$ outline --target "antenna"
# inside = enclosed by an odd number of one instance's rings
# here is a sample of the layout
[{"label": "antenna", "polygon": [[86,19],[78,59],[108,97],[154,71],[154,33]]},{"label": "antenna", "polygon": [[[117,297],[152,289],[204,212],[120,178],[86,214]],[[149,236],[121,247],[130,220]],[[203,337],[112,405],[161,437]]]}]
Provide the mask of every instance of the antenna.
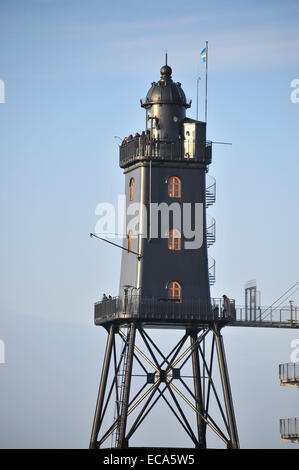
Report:
[{"label": "antenna", "polygon": [[167,65],[167,52],[166,50],[165,57],[165,65]]}]

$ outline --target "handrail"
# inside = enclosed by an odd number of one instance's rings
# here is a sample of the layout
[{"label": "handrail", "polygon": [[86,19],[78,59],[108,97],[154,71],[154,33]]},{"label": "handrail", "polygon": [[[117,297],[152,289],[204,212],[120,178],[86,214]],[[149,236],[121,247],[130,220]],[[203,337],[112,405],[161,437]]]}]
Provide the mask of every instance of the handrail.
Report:
[{"label": "handrail", "polygon": [[263,317],[263,311],[266,307],[261,306],[254,308],[249,311],[245,306],[236,306],[236,320],[241,326],[241,323],[245,323],[258,326],[258,325],[263,326],[263,324],[273,325],[292,326],[297,328],[299,325],[299,307],[293,307],[292,309],[289,307],[285,307],[274,309],[269,307],[269,315]]},{"label": "handrail", "polygon": [[290,439],[294,438],[298,439],[299,437],[299,418],[287,418],[285,419],[280,419],[280,432],[281,436],[287,438],[289,437]]},{"label": "handrail", "polygon": [[209,180],[209,179],[213,181],[209,184],[208,185],[209,181],[207,181],[206,182],[206,206],[208,207],[216,202],[216,179],[212,176],[209,174],[207,174],[207,179]]},{"label": "handrail", "polygon": [[155,320],[200,320],[225,320],[230,321],[235,319],[235,314],[234,299],[225,303],[222,299],[212,299],[212,301],[203,300],[199,298],[188,298],[180,300],[164,298],[148,297],[144,297],[141,295],[124,295],[95,303],[95,319],[101,321],[107,318],[119,318],[134,317]]},{"label": "handrail", "polygon": [[299,382],[299,363],[291,362],[293,363],[280,364],[279,367],[279,378],[281,381],[298,382]]},{"label": "handrail", "polygon": [[209,224],[206,229],[207,241],[207,245],[208,247],[214,244],[216,239],[216,222],[213,216],[208,216],[211,220],[210,226]]},{"label": "handrail", "polygon": [[255,315],[249,317],[245,306],[235,306],[235,300],[229,299],[225,309],[223,298],[212,298],[210,302],[199,298],[184,298],[180,301],[173,300],[165,298],[153,298],[144,297],[143,294],[135,295],[128,294],[103,301],[95,302],[95,317],[99,322],[114,318],[124,318],[128,312],[134,317],[156,320],[197,320],[201,319],[205,321],[226,319],[231,326],[273,327],[299,328],[299,307],[295,307],[296,315],[291,320],[290,315],[290,309],[285,308],[272,311],[272,315],[270,319],[265,319],[260,316],[258,308]]},{"label": "handrail", "polygon": [[163,140],[151,138],[146,134],[124,139],[120,147],[120,166],[125,166],[130,163],[135,161],[154,158],[153,159],[171,160],[185,160],[205,163],[207,165],[211,163],[211,156],[212,142],[197,139],[193,140],[171,140],[169,139]]},{"label": "handrail", "polygon": [[209,278],[210,286],[214,285],[216,280],[216,276],[215,269],[216,262],[214,258],[210,257],[208,259],[208,266]]}]

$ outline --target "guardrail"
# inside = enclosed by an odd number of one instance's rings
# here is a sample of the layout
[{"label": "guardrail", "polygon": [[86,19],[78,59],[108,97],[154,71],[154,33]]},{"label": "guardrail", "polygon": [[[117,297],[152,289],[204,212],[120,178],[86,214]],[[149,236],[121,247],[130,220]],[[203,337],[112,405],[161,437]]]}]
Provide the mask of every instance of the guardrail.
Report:
[{"label": "guardrail", "polygon": [[299,328],[299,319],[289,315],[295,311],[286,308],[273,310],[269,316],[263,316],[266,307],[258,308],[255,315],[248,315],[248,308],[239,306],[235,307],[235,301],[229,298],[224,306],[223,298],[212,298],[210,303],[197,298],[190,298],[179,301],[165,298],[147,298],[140,295],[128,295],[121,296],[95,303],[95,323],[103,323],[112,319],[130,318],[138,318],[146,320],[158,321],[182,321],[226,321],[230,326],[253,327],[268,327]]},{"label": "guardrail", "polygon": [[287,419],[280,419],[280,430],[281,438],[287,440],[296,441],[294,442],[299,442],[299,418],[289,418]]},{"label": "guardrail", "polygon": [[298,383],[298,387],[299,385],[299,363],[288,363],[284,364],[280,364],[279,367],[279,378],[282,384],[286,384],[290,383],[291,384]]},{"label": "guardrail", "polygon": [[155,321],[196,321],[200,320],[207,321],[232,321],[235,317],[234,301],[230,300],[225,305],[222,299],[213,299],[210,303],[197,298],[190,298],[180,301],[169,299],[147,298],[140,296],[125,295],[95,303],[95,323],[101,323],[115,319],[130,318],[136,318]]},{"label": "guardrail", "polygon": [[230,323],[230,326],[251,327],[281,328],[290,328],[299,329],[299,312],[297,307],[291,309],[287,307],[278,309],[274,309],[263,307],[257,307],[256,309],[237,306],[236,309],[236,319]]},{"label": "guardrail", "polygon": [[248,307],[240,306],[236,306],[236,319],[238,322],[242,322],[266,324],[292,324],[296,325],[299,324],[299,311],[298,307],[291,308],[287,307],[278,308],[264,307],[258,307],[249,309]]},{"label": "guardrail", "polygon": [[140,136],[135,136],[122,143],[120,147],[120,166],[125,167],[131,163],[142,160],[151,159],[174,161],[183,160],[201,162],[207,165],[211,163],[212,157],[212,142],[208,141],[191,140],[165,141],[154,139],[146,139],[146,137]]}]

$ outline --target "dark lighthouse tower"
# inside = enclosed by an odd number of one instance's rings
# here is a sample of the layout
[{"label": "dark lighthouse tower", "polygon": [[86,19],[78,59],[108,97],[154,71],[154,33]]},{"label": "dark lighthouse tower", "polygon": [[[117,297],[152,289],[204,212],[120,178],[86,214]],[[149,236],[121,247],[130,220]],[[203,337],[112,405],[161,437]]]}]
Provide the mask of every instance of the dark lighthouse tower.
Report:
[{"label": "dark lighthouse tower", "polygon": [[[222,337],[220,329],[233,319],[235,312],[233,300],[210,299],[210,276],[207,250],[212,238],[207,227],[206,208],[213,200],[213,194],[207,189],[206,176],[212,155],[212,145],[206,139],[206,123],[187,118],[186,111],[191,105],[187,100],[180,84],[172,81],[172,70],[167,64],[162,67],[160,80],[152,85],[141,105],[146,110],[146,129],[140,134],[126,138],[120,147],[120,166],[124,169],[126,194],[126,218],[119,292],[118,297],[95,304],[95,324],[105,326],[108,336],[90,445],[93,448],[107,447],[108,442],[119,449],[129,447],[131,438],[159,401],[164,401],[189,437],[196,448],[207,448],[207,430],[213,432],[230,448],[238,448],[238,438]],[[172,350],[165,353],[152,336],[156,328],[166,329],[172,336],[174,329],[183,334]],[[212,396],[217,410],[215,418],[210,411]],[[114,417],[107,411],[112,403],[114,407]],[[215,362],[218,370],[218,382],[214,378]],[[193,423],[186,412],[186,408],[192,411]],[[138,376],[139,380],[137,386],[133,380]],[[189,371],[186,377],[186,366]]]},{"label": "dark lighthouse tower", "polygon": [[140,204],[143,211],[139,221],[138,230],[130,230],[130,216],[127,217],[127,236],[133,251],[141,254],[139,258],[128,252],[123,253],[120,283],[120,296],[126,285],[134,286],[141,297],[154,298],[158,301],[178,297],[181,301],[198,297],[204,305],[210,305],[210,299],[206,236],[204,229],[205,224],[205,178],[207,166],[211,161],[211,147],[206,142],[206,124],[186,118],[186,109],[190,107],[180,83],[174,83],[171,77],[172,69],[166,64],[161,70],[161,78],[157,83],[153,82],[144,102],[140,104],[146,110],[147,134],[137,137],[120,149],[120,166],[125,170],[125,178],[127,213],[133,212],[135,203]]}]

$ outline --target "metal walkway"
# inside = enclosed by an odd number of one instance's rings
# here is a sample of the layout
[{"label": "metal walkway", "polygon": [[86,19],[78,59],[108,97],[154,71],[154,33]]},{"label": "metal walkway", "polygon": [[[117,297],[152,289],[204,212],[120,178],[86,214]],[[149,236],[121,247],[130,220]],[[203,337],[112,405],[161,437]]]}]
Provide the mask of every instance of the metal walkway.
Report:
[{"label": "metal walkway", "polygon": [[186,322],[195,323],[201,322],[206,323],[212,321],[221,322],[225,326],[276,328],[290,328],[294,329],[299,328],[299,307],[283,307],[279,308],[265,307],[258,307],[250,309],[243,306],[235,306],[234,299],[229,299],[228,305],[224,307],[223,299],[213,298],[210,303],[201,301],[199,298],[195,299],[185,299],[181,301],[171,302],[166,299],[148,298],[144,298],[140,296],[131,295],[125,296],[115,297],[106,301],[96,302],[95,307],[95,324],[102,324],[107,322],[128,319],[132,318],[139,319],[144,322],[169,323],[185,324]]},{"label": "metal walkway", "polygon": [[228,326],[251,327],[278,328],[299,328],[299,307],[285,307],[274,309],[270,307],[260,307],[250,310],[243,307],[236,307],[236,319],[230,322]]}]

